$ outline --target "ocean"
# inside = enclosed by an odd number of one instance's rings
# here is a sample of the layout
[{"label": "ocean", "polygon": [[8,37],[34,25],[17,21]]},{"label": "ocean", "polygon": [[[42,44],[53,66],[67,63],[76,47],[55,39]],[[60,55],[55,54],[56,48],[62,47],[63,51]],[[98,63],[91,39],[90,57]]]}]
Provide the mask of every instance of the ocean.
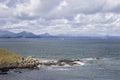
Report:
[{"label": "ocean", "polygon": [[[18,54],[23,56],[24,57],[28,56],[32,56],[36,58],[51,60],[71,59],[83,59],[85,63],[84,65],[68,66],[62,66],[64,67],[58,66],[48,66],[50,67],[42,66],[38,69],[40,70],[32,70],[22,69],[21,72],[23,73],[16,73],[14,72],[16,71],[12,70],[6,75],[0,75],[0,80],[119,80],[120,78],[120,39],[69,39],[71,38],[67,39],[26,39],[22,38],[24,39],[0,39],[0,48],[4,48],[12,51],[17,53]],[[92,58],[94,58],[97,57],[102,58],[99,60],[92,60]]]}]

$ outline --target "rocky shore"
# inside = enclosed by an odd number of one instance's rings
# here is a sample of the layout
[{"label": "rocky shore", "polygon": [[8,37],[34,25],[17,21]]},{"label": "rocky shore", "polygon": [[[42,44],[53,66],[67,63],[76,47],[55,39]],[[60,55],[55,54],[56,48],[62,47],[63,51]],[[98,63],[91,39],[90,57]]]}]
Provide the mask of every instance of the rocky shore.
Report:
[{"label": "rocky shore", "polygon": [[5,69],[20,68],[34,68],[32,69],[37,68],[38,65],[42,65],[49,66],[54,65],[63,66],[67,64],[68,65],[72,65],[70,66],[77,64],[77,62],[75,61],[79,61],[81,60],[60,60],[56,61],[52,60],[45,60],[33,58],[32,56],[27,56],[29,57],[24,58],[17,54],[8,50],[2,49],[0,49],[0,70]]},{"label": "rocky shore", "polygon": [[[16,53],[10,53],[12,52],[2,49],[0,49],[0,56],[1,54],[0,59],[0,73],[6,73],[6,72],[10,70],[8,69],[26,69],[24,68],[31,69],[38,69],[40,65],[41,67],[42,65],[45,66],[63,66],[68,65],[69,66],[80,65],[84,65],[84,63],[82,59],[75,59],[77,60],[73,59],[69,59],[57,60],[46,60],[34,58],[31,56],[25,57],[27,58],[22,58],[22,57],[15,54]],[[97,60],[101,58],[93,58],[93,59]]]},{"label": "rocky shore", "polygon": [[9,63],[5,63],[1,65],[0,66],[0,70],[6,68],[10,69],[15,68],[27,68],[34,69],[38,67],[38,65],[51,66],[55,65],[58,66],[63,66],[67,65],[72,66],[79,64],[81,62],[82,64],[82,60],[70,60],[66,59],[62,60],[55,60],[57,61],[53,60],[41,60],[43,59],[39,60],[41,59],[32,58],[32,56],[28,56],[27,58],[22,58],[21,60],[17,61],[13,62],[15,63],[11,63],[7,64]]},{"label": "rocky shore", "polygon": [[22,60],[16,61],[14,63],[10,63],[10,64],[5,63],[1,65],[0,66],[0,72],[4,73],[5,72],[9,71],[9,69],[19,69],[17,68],[22,69],[26,69],[24,68],[31,69],[38,69],[40,65],[41,67],[42,65],[45,66],[63,66],[67,65],[71,66],[78,65],[83,65],[80,63],[83,63],[82,60],[64,60],[66,59],[62,60],[55,60],[57,61],[53,60],[44,60],[40,59],[42,60],[34,58],[31,56],[29,56],[25,58],[20,59]]}]

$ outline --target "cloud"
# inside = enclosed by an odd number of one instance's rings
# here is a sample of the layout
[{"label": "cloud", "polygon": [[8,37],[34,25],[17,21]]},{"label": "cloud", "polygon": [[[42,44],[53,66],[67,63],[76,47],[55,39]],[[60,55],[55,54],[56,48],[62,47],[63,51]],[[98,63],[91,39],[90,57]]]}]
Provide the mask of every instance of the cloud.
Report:
[{"label": "cloud", "polygon": [[34,0],[36,1],[30,0],[23,2],[18,2],[18,5],[17,3],[15,8],[13,8],[14,12],[13,14],[18,18],[23,19],[28,19],[26,18],[30,19],[33,19],[35,17],[36,19],[36,11],[40,4],[40,0]]},{"label": "cloud", "polygon": [[57,7],[58,10],[62,10],[69,5],[68,4],[66,1],[62,1]]},{"label": "cloud", "polygon": [[107,12],[111,12],[120,13],[119,9],[120,5],[120,0],[106,0],[105,3],[105,5],[103,7],[103,11]]},{"label": "cloud", "polygon": [[87,0],[43,0],[0,0],[0,29],[8,30],[16,32],[24,31],[28,31],[33,32],[37,34],[39,34],[47,32],[53,34],[61,34],[80,35],[88,35],[92,36],[101,35],[119,35],[120,33],[120,9],[119,11],[120,4],[120,0],[91,0],[93,1]]}]

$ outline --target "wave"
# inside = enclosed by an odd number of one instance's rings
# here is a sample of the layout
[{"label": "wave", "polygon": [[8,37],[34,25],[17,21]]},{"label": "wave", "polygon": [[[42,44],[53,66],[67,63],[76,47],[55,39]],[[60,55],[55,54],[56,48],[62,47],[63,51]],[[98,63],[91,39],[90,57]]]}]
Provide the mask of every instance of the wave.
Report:
[{"label": "wave", "polygon": [[68,71],[69,69],[70,68],[60,67],[49,67],[46,69],[51,70],[55,70],[64,71]]},{"label": "wave", "polygon": [[57,66],[55,67],[60,66],[77,66],[75,65],[84,66],[85,65],[87,61],[99,60],[103,60],[105,58],[96,57],[94,58],[89,58],[75,59],[69,59],[55,60],[51,60],[39,59],[40,66],[39,64],[38,67],[42,66],[40,65],[49,66]]}]

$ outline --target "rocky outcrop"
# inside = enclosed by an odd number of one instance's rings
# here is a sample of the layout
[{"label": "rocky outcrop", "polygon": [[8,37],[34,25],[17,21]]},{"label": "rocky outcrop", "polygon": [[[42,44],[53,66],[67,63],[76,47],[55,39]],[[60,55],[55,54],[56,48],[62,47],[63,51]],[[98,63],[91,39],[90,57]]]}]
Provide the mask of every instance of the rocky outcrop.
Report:
[{"label": "rocky outcrop", "polygon": [[28,56],[27,58],[23,58],[20,60],[10,64],[6,63],[5,63],[1,65],[0,66],[0,70],[3,71],[7,71],[9,69],[21,68],[25,68],[34,69],[38,68],[38,64],[40,67],[40,65],[49,66],[54,66],[52,65],[57,66],[63,66],[67,65],[71,66],[78,65],[80,63],[84,63],[80,60],[67,60],[69,59],[60,60],[56,61],[58,60],[54,61],[56,60],[39,60],[35,58],[32,58],[32,56]]},{"label": "rocky outcrop", "polygon": [[[6,71],[6,69],[21,68],[25,68],[34,69],[38,68],[38,64],[40,67],[41,65],[48,66],[63,66],[67,65],[71,66],[78,65],[82,65],[85,63],[83,61],[85,60],[80,59],[74,60],[76,59],[70,59],[56,60],[57,61],[53,60],[44,60],[40,59],[42,60],[34,58],[31,56],[27,56],[29,57],[23,58],[20,60],[10,64],[5,63],[1,65],[0,66],[0,70],[5,69]],[[93,60],[98,60],[101,58],[93,58]]]},{"label": "rocky outcrop", "polygon": [[[56,60],[45,60],[33,58],[32,56],[29,56],[25,58],[23,58],[15,53],[12,52],[4,49],[0,49],[0,74],[2,73],[6,73],[6,72],[10,70],[8,69],[14,69],[18,68],[22,69],[21,68],[23,69],[26,68],[31,69],[35,69],[37,68],[38,70],[38,66],[44,65],[45,66],[63,66],[67,65],[71,66],[78,65],[84,65],[84,62],[82,62],[86,60],[82,59],[77,59],[79,60],[71,59]],[[102,59],[98,57],[96,58],[91,58],[87,60],[97,60]]]},{"label": "rocky outcrop", "polygon": [[[38,65],[50,66],[54,65],[57,66],[61,66],[68,65],[70,66],[79,65],[77,64],[82,65],[84,64],[83,61],[85,59],[80,59],[76,60],[70,59],[56,60],[57,61],[53,60],[45,60],[33,58],[32,56],[29,56],[25,58],[23,58],[17,54],[8,50],[2,49],[0,49],[0,71],[4,71],[2,72],[9,70],[9,69],[20,68],[26,68],[33,69],[38,67]],[[91,58],[91,60],[97,60],[102,59],[98,57],[96,58]]]},{"label": "rocky outcrop", "polygon": [[65,59],[63,60],[56,60],[58,61],[51,60],[43,61],[39,61],[39,65],[52,66],[52,65],[61,66],[69,65],[70,66],[79,65],[77,64],[81,65],[79,64],[84,62],[81,60],[75,60]]},{"label": "rocky outcrop", "polygon": [[27,58],[23,58],[20,62],[19,60],[17,67],[20,68],[36,68],[39,64],[39,60],[38,60],[34,58],[31,57],[33,56],[28,56]]},{"label": "rocky outcrop", "polygon": [[37,59],[33,58],[30,56],[26,58],[22,58],[21,60],[17,61],[16,61],[13,63],[4,63],[0,65],[0,75],[1,73],[4,74],[10,70],[8,69],[17,69],[15,68],[25,69],[23,68],[33,69],[37,68],[38,64],[39,66],[39,61]]},{"label": "rocky outcrop", "polygon": [[[13,63],[5,63],[1,65],[0,66],[0,74],[3,73],[1,74],[6,74],[9,70],[10,69],[26,69],[24,68],[31,69],[39,69],[39,66],[43,66],[41,65],[46,66],[63,66],[68,65],[69,66],[80,65],[84,65],[84,61],[89,60],[98,60],[102,58],[97,58],[83,59],[70,59],[56,60],[45,60],[33,58],[32,56],[28,56],[28,57],[20,59],[21,60],[16,61]],[[20,73],[22,72],[20,71],[15,71]]]}]

